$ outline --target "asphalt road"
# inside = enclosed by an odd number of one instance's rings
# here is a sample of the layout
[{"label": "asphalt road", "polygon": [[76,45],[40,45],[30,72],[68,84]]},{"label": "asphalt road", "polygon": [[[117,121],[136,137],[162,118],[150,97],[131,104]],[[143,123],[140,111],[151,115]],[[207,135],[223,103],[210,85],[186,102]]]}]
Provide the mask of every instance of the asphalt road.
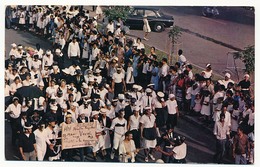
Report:
[{"label": "asphalt road", "polygon": [[[228,70],[234,73],[234,69],[228,67],[233,67],[233,61],[232,56],[228,56],[228,52],[240,50],[249,45],[254,45],[255,41],[255,34],[254,30],[255,26],[254,20],[255,16],[253,12],[244,9],[240,7],[218,7],[220,15],[215,18],[211,18],[203,17],[201,13],[201,7],[184,7],[160,6],[161,10],[167,14],[174,16],[175,20],[175,24],[183,29],[182,34],[174,50],[174,56],[176,56],[178,49],[182,49],[188,61],[193,64],[204,69],[208,62],[212,65],[213,72],[223,76],[223,71]],[[142,41],[145,43],[167,53],[170,53],[170,48],[171,44],[168,35],[169,29],[164,30],[166,31],[160,33],[152,32],[149,35],[149,41]],[[143,37],[144,35],[143,30],[131,30],[131,35],[138,37]],[[243,75],[242,70],[245,67],[241,61],[237,60],[237,66],[239,67],[240,75]],[[237,80],[233,73],[232,79]]]}]

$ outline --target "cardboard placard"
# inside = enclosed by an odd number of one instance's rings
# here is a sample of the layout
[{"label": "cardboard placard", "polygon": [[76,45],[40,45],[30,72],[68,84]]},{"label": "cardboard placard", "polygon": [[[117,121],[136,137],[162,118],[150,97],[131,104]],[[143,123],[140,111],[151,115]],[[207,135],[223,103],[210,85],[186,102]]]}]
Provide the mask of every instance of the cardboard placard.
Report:
[{"label": "cardboard placard", "polygon": [[62,127],[62,149],[78,148],[82,147],[93,146],[95,145],[97,141],[96,134],[96,127],[93,121],[88,123],[81,123],[63,124]]}]

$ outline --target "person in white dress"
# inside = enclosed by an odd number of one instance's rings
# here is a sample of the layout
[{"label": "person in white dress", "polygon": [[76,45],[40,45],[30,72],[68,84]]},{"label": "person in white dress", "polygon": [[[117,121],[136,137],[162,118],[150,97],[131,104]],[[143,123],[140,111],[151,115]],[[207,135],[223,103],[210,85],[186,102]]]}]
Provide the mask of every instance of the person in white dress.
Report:
[{"label": "person in white dress", "polygon": [[210,115],[211,115],[210,106],[210,92],[206,90],[204,93],[203,101],[201,111],[201,115],[203,115],[206,122],[209,123]]},{"label": "person in white dress", "polygon": [[130,116],[128,120],[128,124],[127,129],[132,133],[136,148],[140,148],[140,132],[139,128],[140,120],[141,116],[139,115],[140,109],[140,107],[139,106],[135,106],[133,109],[133,115]]},{"label": "person in white dress", "polygon": [[144,38],[144,40],[148,40],[147,35],[148,37],[148,35],[151,31],[151,27],[150,29],[148,18],[147,20],[147,15],[144,15],[143,17],[143,21],[144,25],[143,26],[143,30],[145,33],[143,40]]},{"label": "person in white dress", "polygon": [[35,136],[36,142],[37,151],[37,155],[38,161],[43,161],[44,157],[46,153],[47,148],[46,141],[46,134],[44,130],[45,129],[45,125],[42,121],[42,123],[40,123],[38,129],[37,129],[33,132]]},{"label": "person in white dress", "polygon": [[145,151],[144,149],[145,157],[145,162],[148,162],[148,155],[152,160],[156,160],[155,159],[152,153],[157,143],[156,136],[156,125],[155,121],[156,119],[154,115],[153,113],[152,115],[151,108],[149,107],[145,107],[144,115],[141,117],[140,121],[141,139],[143,139],[144,145]]},{"label": "person in white dress", "polygon": [[130,90],[132,87],[134,83],[134,79],[133,72],[132,62],[128,62],[128,65],[126,75],[126,86],[127,90]]}]

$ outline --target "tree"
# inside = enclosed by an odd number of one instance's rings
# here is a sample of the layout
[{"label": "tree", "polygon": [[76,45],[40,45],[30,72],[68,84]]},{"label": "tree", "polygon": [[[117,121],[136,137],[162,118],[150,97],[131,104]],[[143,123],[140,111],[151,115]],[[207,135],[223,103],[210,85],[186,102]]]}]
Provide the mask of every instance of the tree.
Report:
[{"label": "tree", "polygon": [[115,7],[108,8],[104,10],[104,13],[107,18],[108,16],[108,19],[114,20],[118,20],[116,19],[120,18],[124,21],[126,20],[130,12],[131,8],[128,6],[113,6]]},{"label": "tree", "polygon": [[250,46],[245,47],[245,49],[239,52],[237,52],[234,54],[234,58],[236,59],[240,59],[244,62],[245,66],[245,72],[247,72],[249,74],[253,73],[255,69],[255,49],[254,45]]},{"label": "tree", "polygon": [[171,40],[172,45],[171,48],[170,55],[169,53],[168,58],[169,62],[171,62],[170,59],[172,56],[172,52],[174,52],[174,46],[177,42],[179,38],[180,38],[182,33],[180,28],[179,27],[175,25],[176,26],[173,26],[171,30],[168,32],[168,36]]}]

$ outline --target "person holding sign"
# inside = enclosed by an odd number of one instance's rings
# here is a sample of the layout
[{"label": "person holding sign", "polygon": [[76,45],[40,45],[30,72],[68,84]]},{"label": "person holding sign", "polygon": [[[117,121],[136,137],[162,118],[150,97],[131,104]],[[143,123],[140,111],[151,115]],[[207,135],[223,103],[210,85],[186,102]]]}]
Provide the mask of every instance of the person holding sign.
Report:
[{"label": "person holding sign", "polygon": [[97,140],[96,144],[93,148],[93,153],[94,161],[98,160],[97,159],[96,155],[97,151],[102,150],[102,155],[104,158],[104,137],[103,135],[105,134],[101,124],[98,119],[99,119],[99,112],[97,111],[92,111],[92,116],[94,124],[95,122],[96,130],[96,136],[98,140]]},{"label": "person holding sign", "polygon": [[[61,153],[61,157],[62,161],[72,161],[73,153],[73,149],[63,149]],[[61,127],[65,124],[72,124],[72,114],[69,112],[67,112],[67,114],[65,118],[65,122],[61,123],[60,126]]]}]

